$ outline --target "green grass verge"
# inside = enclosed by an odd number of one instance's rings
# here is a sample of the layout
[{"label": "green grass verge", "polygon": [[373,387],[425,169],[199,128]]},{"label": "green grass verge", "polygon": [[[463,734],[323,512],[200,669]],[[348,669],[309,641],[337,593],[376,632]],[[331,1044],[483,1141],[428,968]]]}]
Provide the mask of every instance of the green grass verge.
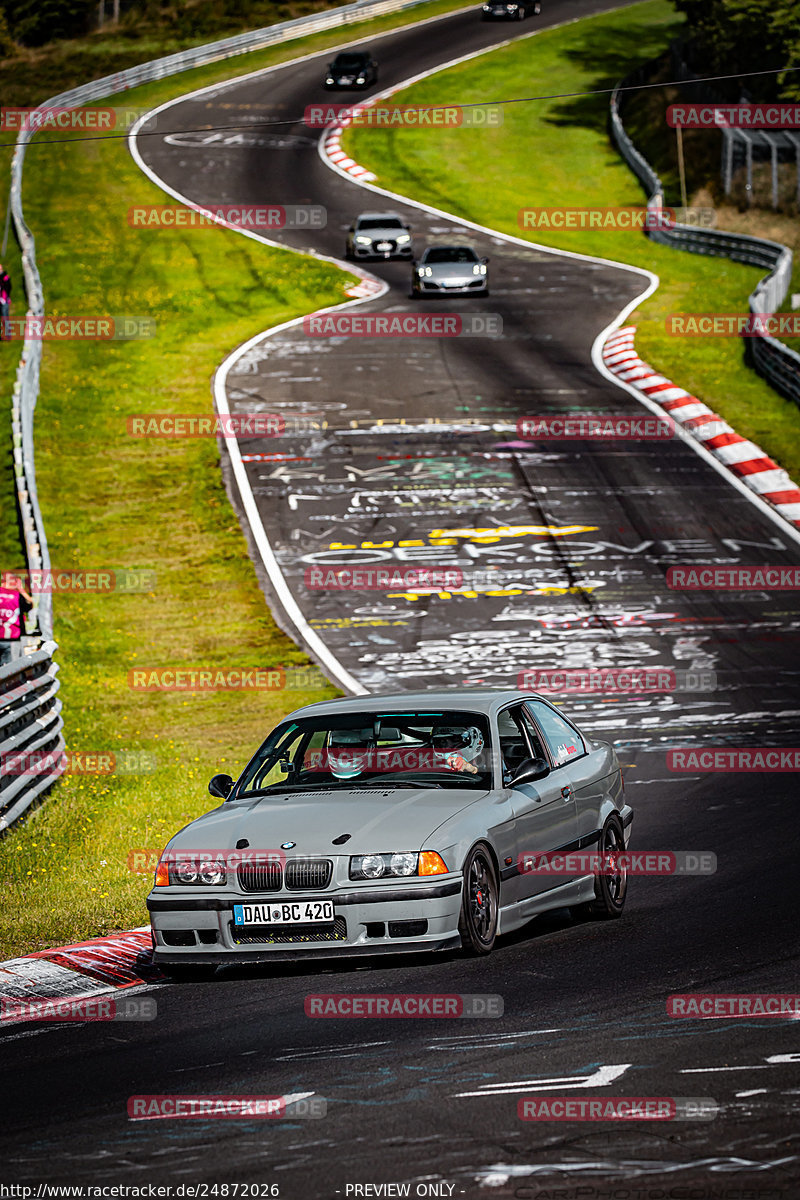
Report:
[{"label": "green grass verge", "polygon": [[545,31],[424,80],[391,99],[399,104],[463,103],[580,92],[582,96],[505,105],[503,126],[490,131],[462,128],[430,129],[350,129],[344,138],[346,151],[377,174],[379,185],[504,232],[556,247],[617,260],[648,268],[661,276],[661,289],[630,318],[638,325],[637,350],[652,365],[691,391],[784,466],[796,479],[800,479],[800,424],[796,406],[776,395],[768,385],[744,365],[740,339],[677,338],[666,334],[665,317],[674,312],[739,312],[762,273],[758,269],[680,252],[650,242],[643,233],[618,230],[524,230],[517,215],[522,208],[642,205],[643,191],[607,137],[608,95],[586,96],[586,92],[613,87],[634,65],[660,54],[682,24],[667,0],[647,0],[635,6]]},{"label": "green grass verge", "polygon": [[[26,219],[34,232],[48,311],[55,313],[125,313],[156,316],[157,337],[131,343],[45,343],[36,426],[37,481],[53,564],[62,568],[127,567],[154,570],[155,584],[150,593],[96,597],[63,594],[53,597],[67,746],[74,751],[141,749],[156,756],[156,773],[138,776],[71,776],[63,780],[31,820],[13,830],[0,846],[0,886],[13,901],[0,910],[0,958],[147,922],[144,900],[151,880],[128,871],[128,853],[139,846],[159,849],[173,832],[212,805],[205,783],[218,768],[235,775],[274,723],[298,705],[337,694],[327,683],[282,691],[144,694],[128,688],[128,671],[135,666],[249,668],[307,663],[306,657],[274,624],[259,589],[244,539],[221,482],[215,440],[145,441],[127,436],[126,416],[147,412],[210,413],[212,373],[230,350],[264,327],[345,299],[344,288],[353,277],[325,263],[269,248],[224,230],[140,231],[126,225],[130,205],[169,201],[137,170],[123,141],[85,142],[67,139],[57,146],[32,145],[23,175]],[[308,51],[335,39],[320,37],[188,73],[125,94],[125,103],[151,106],[190,89]]]}]

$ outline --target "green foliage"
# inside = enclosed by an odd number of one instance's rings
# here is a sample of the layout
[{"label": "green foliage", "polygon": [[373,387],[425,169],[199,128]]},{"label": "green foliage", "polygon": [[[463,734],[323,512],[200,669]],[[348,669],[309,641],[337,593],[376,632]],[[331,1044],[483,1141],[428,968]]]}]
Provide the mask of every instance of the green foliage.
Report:
[{"label": "green foliage", "polygon": [[[729,99],[738,100],[741,85],[756,99],[767,100],[777,99],[792,100],[800,98],[800,4],[795,0],[770,0],[769,5],[762,0],[675,0],[675,7],[686,16],[689,26],[688,45],[694,70],[703,74],[726,75],[744,75],[754,71],[771,71],[776,73],[730,82],[727,87],[719,86]],[[795,68],[794,72],[780,69]]]},{"label": "green foliage", "polygon": [[8,20],[5,11],[0,6],[0,59],[12,56],[16,51],[16,46],[10,30]]},{"label": "green foliage", "polygon": [[95,7],[94,0],[15,0],[14,5],[6,7],[6,15],[10,20],[11,30],[15,39],[27,46],[39,46],[51,41],[80,36],[90,28]]}]

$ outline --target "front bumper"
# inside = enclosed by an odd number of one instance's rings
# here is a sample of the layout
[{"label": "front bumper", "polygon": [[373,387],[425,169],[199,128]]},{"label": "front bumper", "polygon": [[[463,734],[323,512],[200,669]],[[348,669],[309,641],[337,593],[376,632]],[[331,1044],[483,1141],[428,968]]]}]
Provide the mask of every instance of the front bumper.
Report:
[{"label": "front bumper", "polygon": [[[209,895],[176,886],[152,891],[147,899],[155,943],[154,962],[169,965],[243,963],[282,959],[340,957],[355,954],[393,954],[448,949],[459,946],[458,923],[461,906],[462,877],[458,875],[410,886],[392,882],[384,887],[342,888],[305,894],[299,892],[258,894],[225,892]],[[333,899],[335,920],[333,926],[234,927],[232,910],[235,903],[272,903],[288,899],[301,902]]]},{"label": "front bumper", "polygon": [[413,258],[413,250],[411,246],[398,247],[389,251],[379,251],[373,247],[365,247],[353,244],[351,250],[352,257],[359,259],[382,260],[397,259],[408,260]]},{"label": "front bumper", "polygon": [[484,295],[488,290],[488,279],[483,276],[465,285],[454,287],[441,285],[432,280],[415,278],[412,285],[415,292],[421,295],[436,296],[471,295]]}]

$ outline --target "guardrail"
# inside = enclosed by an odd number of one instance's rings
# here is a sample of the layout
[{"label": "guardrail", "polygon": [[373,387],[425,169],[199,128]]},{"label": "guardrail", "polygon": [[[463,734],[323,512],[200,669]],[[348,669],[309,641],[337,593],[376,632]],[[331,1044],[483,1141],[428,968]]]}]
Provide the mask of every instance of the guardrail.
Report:
[{"label": "guardrail", "polygon": [[[36,799],[54,783],[64,770],[62,755],[65,747],[62,729],[61,702],[57,695],[60,686],[57,677],[58,667],[53,660],[56,644],[48,641],[36,652],[0,668],[0,835],[26,813]],[[32,762],[25,767],[26,755],[47,755],[47,770],[39,774]]]},{"label": "guardrail", "polygon": [[[378,16],[416,7],[427,0],[359,0],[339,8],[295,19],[166,56],[78,86],[42,102],[40,108],[78,105],[194,68],[329,29],[346,26]],[[12,398],[12,432],[17,503],[29,570],[49,570],[51,566],[44,525],[37,494],[34,454],[34,412],[38,395],[42,342],[25,339]],[[28,678],[27,672],[36,668],[33,678],[49,678],[47,699],[31,697],[27,705],[39,727],[41,739],[27,749],[45,748],[57,726],[58,744],[62,750],[60,704],[54,697],[58,688],[52,654],[55,650],[51,596],[47,591],[33,594],[34,606],[26,618],[26,633],[37,631],[46,644],[37,652],[0,669],[0,754],[4,753],[5,724],[16,728],[23,716],[10,706],[4,682],[13,677]],[[44,315],[44,294],[36,263],[35,240],[25,221],[21,198],[22,176],[26,147],[35,131],[23,129],[18,136],[11,167],[10,209],[22,258],[29,317]],[[54,770],[47,778],[5,780],[0,774],[0,832],[7,828],[61,773]],[[20,726],[20,745],[26,746]]]},{"label": "guardrail", "polygon": [[[769,269],[769,274],[762,279],[748,298],[750,313],[773,313],[779,309],[788,294],[792,272],[792,252],[787,246],[769,240],[717,230],[702,229],[682,224],[676,224],[668,228],[650,228],[647,235],[654,241],[693,253],[728,257],[735,261]],[[663,185],[657,173],[637,149],[625,130],[620,113],[620,95],[623,89],[635,88],[648,80],[654,63],[647,63],[633,71],[619,83],[612,94],[610,104],[610,128],[613,141],[648,193],[647,210],[656,213],[664,207]],[[774,389],[800,406],[800,356],[777,339],[765,334],[757,334],[746,338],[748,360],[754,368]]]}]

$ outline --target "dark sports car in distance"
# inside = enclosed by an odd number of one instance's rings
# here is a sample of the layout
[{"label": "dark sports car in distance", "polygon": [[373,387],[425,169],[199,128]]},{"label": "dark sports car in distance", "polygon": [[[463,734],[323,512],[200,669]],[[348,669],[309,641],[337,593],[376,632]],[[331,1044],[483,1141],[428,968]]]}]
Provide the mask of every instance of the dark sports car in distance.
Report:
[{"label": "dark sports car in distance", "polygon": [[378,66],[368,51],[348,51],[339,53],[328,66],[324,84],[325,88],[364,88],[377,81],[378,75]]},{"label": "dark sports car in distance", "polygon": [[[217,806],[176,833],[163,852],[148,899],[156,964],[172,974],[273,959],[389,954],[463,949],[472,954],[489,954],[498,935],[512,932],[545,911],[566,906],[592,917],[619,918],[625,902],[628,867],[619,855],[628,845],[633,811],[625,802],[620,766],[612,746],[589,738],[545,698],[515,691],[460,689],[345,698],[316,703],[290,713],[266,739],[236,781],[220,773],[208,784]],[[596,871],[579,852],[594,851],[609,869]]]},{"label": "dark sports car in distance", "polygon": [[404,258],[409,259],[413,256],[410,228],[397,213],[366,212],[359,215],[349,228],[345,254],[349,258]]},{"label": "dark sports car in distance", "polygon": [[507,2],[500,2],[500,0],[491,0],[480,7],[483,20],[498,19],[521,20],[532,14],[539,15],[541,11],[541,3],[537,0],[521,0],[517,3]]},{"label": "dark sports car in distance", "polygon": [[412,274],[412,295],[418,297],[424,294],[466,294],[489,295],[488,258],[480,258],[472,246],[429,246],[414,264]]}]

